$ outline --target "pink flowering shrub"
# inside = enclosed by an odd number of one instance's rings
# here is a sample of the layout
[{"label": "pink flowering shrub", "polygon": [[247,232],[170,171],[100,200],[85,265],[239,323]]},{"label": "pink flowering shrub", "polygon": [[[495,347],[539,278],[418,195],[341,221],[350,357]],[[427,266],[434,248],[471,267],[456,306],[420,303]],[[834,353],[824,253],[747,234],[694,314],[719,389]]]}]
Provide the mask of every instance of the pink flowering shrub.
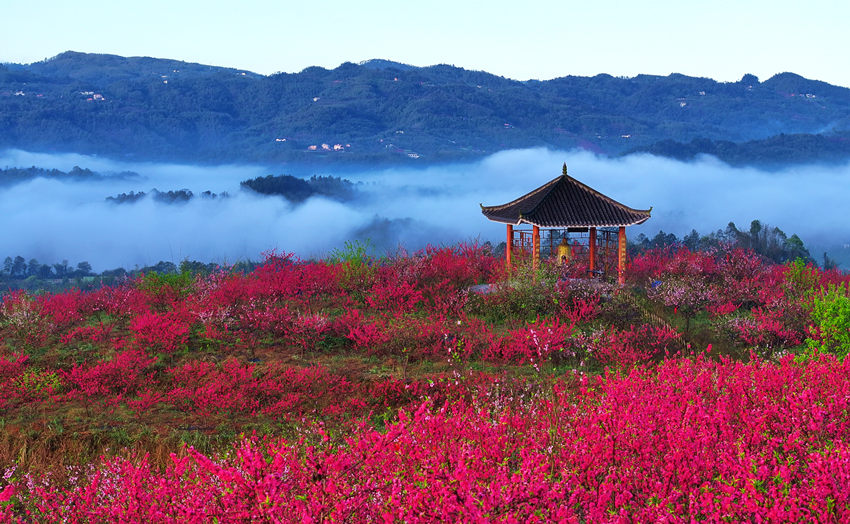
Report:
[{"label": "pink flowering shrub", "polygon": [[699,312],[717,300],[716,289],[709,285],[704,279],[697,275],[687,275],[678,277],[669,277],[647,291],[647,295],[650,299],[658,301],[673,309],[674,313],[678,313],[684,316],[688,322]]},{"label": "pink flowering shrub", "polygon": [[114,325],[105,325],[101,322],[97,325],[87,325],[74,328],[61,337],[60,341],[64,344],[69,344],[78,341],[97,343],[103,342],[109,340]]},{"label": "pink flowering shrub", "polygon": [[0,408],[6,409],[10,409],[21,401],[19,389],[19,385],[27,369],[28,355],[20,354],[14,354],[5,358],[0,356]]},{"label": "pink flowering shrub", "polygon": [[0,332],[7,343],[13,343],[17,346],[30,349],[42,346],[46,343],[53,329],[53,324],[48,316],[43,314],[43,306],[39,301],[35,300],[23,291],[15,291],[4,297],[0,303]]},{"label": "pink flowering shrub", "polygon": [[66,328],[74,324],[82,321],[85,317],[83,310],[83,297],[80,291],[72,291],[67,293],[55,294],[47,293],[39,296],[37,299],[45,316],[49,318],[55,326],[61,329]]},{"label": "pink flowering shrub", "polygon": [[91,397],[114,393],[126,394],[134,392],[143,385],[148,377],[148,369],[156,361],[156,357],[150,357],[142,351],[135,349],[131,349],[117,353],[111,360],[104,360],[90,366],[82,365],[74,365],[69,370],[62,373],[69,390],[69,397],[78,396]]},{"label": "pink flowering shrub", "polygon": [[717,268],[719,274],[718,293],[722,300],[739,304],[757,304],[759,300],[759,292],[764,286],[764,282],[770,270],[770,266],[758,255],[752,251],[736,248],[725,253],[718,263]]},{"label": "pink flowering shrub", "polygon": [[780,311],[758,308],[752,311],[752,317],[742,319],[736,326],[740,337],[749,345],[770,350],[777,348],[798,345],[802,342],[803,334],[787,325],[784,317]]},{"label": "pink flowering shrub", "polygon": [[537,367],[553,355],[558,355],[558,359],[567,359],[575,356],[575,351],[570,341],[574,323],[563,323],[556,319],[545,321],[538,320],[538,322],[525,328],[510,331],[506,337],[496,342],[488,356],[492,359],[501,359],[521,363],[528,363]]},{"label": "pink flowering shrub", "polygon": [[648,325],[632,326],[624,331],[613,328],[604,329],[581,335],[579,339],[589,356],[604,364],[610,364],[622,366],[631,366],[660,358],[676,351],[681,334],[666,326],[659,327]]},{"label": "pink flowering shrub", "polygon": [[143,349],[151,353],[164,353],[169,354],[185,347],[188,341],[189,333],[189,326],[179,313],[175,312],[160,313],[146,312],[132,319],[129,327],[135,336],[135,342]]},{"label": "pink flowering shrub", "polygon": [[409,312],[413,311],[423,298],[422,292],[415,289],[413,284],[406,282],[402,282],[388,280],[376,282],[372,287],[367,295],[367,304],[370,308],[394,312]]},{"label": "pink flowering shrub", "polygon": [[588,322],[595,318],[599,312],[600,295],[595,295],[589,298],[577,297],[570,297],[568,303],[566,300],[559,303],[561,316],[570,320],[571,324],[576,324]]},{"label": "pink flowering shrub", "polygon": [[359,350],[364,350],[369,353],[377,353],[381,351],[384,344],[386,344],[390,339],[386,326],[386,321],[380,318],[365,318],[358,309],[349,309],[337,318],[335,324],[335,330],[341,335],[347,338],[353,345],[353,347]]}]

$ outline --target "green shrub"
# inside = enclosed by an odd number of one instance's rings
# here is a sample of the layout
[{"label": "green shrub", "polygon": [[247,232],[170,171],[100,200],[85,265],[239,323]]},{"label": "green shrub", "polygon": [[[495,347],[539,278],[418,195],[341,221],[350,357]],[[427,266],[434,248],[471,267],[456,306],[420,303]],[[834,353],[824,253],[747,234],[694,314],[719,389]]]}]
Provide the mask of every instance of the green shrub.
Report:
[{"label": "green shrub", "polygon": [[798,258],[787,264],[787,270],[785,274],[785,279],[788,291],[794,298],[806,300],[810,298],[816,293],[820,286],[820,275],[818,269],[808,264],[800,258]]},{"label": "green shrub", "polygon": [[27,368],[19,380],[19,387],[25,390],[32,396],[36,398],[44,398],[57,393],[62,389],[62,382],[56,372],[50,371],[41,371],[31,368]]},{"label": "green shrub", "polygon": [[165,273],[151,272],[144,275],[138,283],[138,287],[152,297],[174,296],[179,297],[185,297],[192,291],[195,280],[195,275],[187,269],[179,273]]},{"label": "green shrub", "polygon": [[850,352],[850,298],[846,287],[830,284],[827,290],[821,294],[814,297],[811,315],[812,326],[811,335],[806,341],[808,351],[811,355],[818,352],[834,354],[843,358]]},{"label": "green shrub", "polygon": [[472,294],[467,307],[468,312],[478,316],[490,323],[517,326],[534,320],[539,317],[548,317],[559,313],[559,301],[562,297],[556,285],[558,275],[552,267],[543,263],[539,269],[534,269],[530,261],[516,265],[509,279],[498,284],[495,291],[487,295]]},{"label": "green shrub", "polygon": [[328,262],[340,266],[341,270],[340,279],[340,286],[345,290],[359,294],[363,292],[371,283],[375,272],[372,263],[372,259],[368,252],[370,248],[370,242],[368,238],[364,243],[358,240],[352,241],[345,241],[344,248],[333,250],[328,257]]}]

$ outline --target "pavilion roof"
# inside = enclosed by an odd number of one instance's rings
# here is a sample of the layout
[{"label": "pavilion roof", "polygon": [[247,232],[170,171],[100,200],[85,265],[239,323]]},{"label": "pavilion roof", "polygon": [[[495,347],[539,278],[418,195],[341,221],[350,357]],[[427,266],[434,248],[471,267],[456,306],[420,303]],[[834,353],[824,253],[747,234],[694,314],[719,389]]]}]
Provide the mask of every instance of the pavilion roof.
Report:
[{"label": "pavilion roof", "polygon": [[651,210],[636,210],[622,204],[579,182],[567,174],[565,164],[564,174],[511,202],[497,206],[481,206],[482,212],[489,220],[509,224],[518,225],[525,223],[547,228],[592,227],[611,227],[635,225],[642,223],[649,219]]}]

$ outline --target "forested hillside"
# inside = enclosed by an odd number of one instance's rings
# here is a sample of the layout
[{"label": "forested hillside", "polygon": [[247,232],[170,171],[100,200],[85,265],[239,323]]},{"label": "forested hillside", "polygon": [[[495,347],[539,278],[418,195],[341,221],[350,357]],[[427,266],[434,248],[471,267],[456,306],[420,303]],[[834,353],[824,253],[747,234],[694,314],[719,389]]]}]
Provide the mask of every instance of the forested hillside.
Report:
[{"label": "forested hillside", "polygon": [[[724,145],[697,149],[711,155],[745,141],[747,148],[729,156],[736,163],[837,160],[850,157],[850,145],[832,135],[850,130],[850,90],[783,72],[763,82],[747,74],[739,82],[727,83],[675,74],[665,77],[642,75],[632,78],[568,76],[547,81],[519,81],[445,65],[420,68],[381,60],[344,64],[331,71],[314,66],[296,74],[259,75],[246,71],[149,58],[133,58],[68,52],[32,65],[0,64],[0,146],[40,151],[70,151],[124,158],[217,162],[225,161],[428,162],[477,157],[504,149],[525,147],[582,148],[607,155],[639,149],[672,156],[693,156],[665,141]],[[812,149],[798,157],[795,147],[781,152],[769,138],[782,134],[800,136]]]}]

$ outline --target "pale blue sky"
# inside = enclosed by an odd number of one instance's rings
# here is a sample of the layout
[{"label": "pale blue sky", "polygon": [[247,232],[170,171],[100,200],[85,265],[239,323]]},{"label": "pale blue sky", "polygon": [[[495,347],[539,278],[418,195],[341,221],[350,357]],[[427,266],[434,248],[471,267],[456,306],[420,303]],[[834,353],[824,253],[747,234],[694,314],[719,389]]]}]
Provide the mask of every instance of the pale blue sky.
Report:
[{"label": "pale blue sky", "polygon": [[732,82],[749,72],[764,80],[779,72],[791,71],[810,78],[850,87],[847,53],[850,48],[850,2],[837,0],[784,1],[780,0],[626,1],[599,0],[561,1],[383,1],[377,0],[300,2],[253,0],[239,2],[162,0],[122,1],[0,0],[0,62],[32,63],[68,50],[166,58],[247,69],[260,73],[297,72],[312,64],[332,68],[346,61],[357,62],[371,58],[385,58],[420,66],[442,63],[486,71],[516,79],[547,79],[570,74],[586,76],[601,73],[630,76],[642,73],[664,75],[674,72]]}]

